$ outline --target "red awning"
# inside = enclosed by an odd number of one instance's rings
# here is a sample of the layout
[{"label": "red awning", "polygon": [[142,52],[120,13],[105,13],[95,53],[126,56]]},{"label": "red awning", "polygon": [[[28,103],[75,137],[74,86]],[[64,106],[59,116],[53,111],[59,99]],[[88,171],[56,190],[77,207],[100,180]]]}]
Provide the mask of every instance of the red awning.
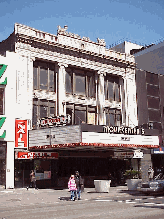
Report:
[{"label": "red awning", "polygon": [[152,149],[155,148],[159,148],[159,145],[143,145],[127,144],[112,144],[96,143],[88,143],[78,142],[80,143],[75,143],[59,144],[52,145],[36,146],[32,146],[28,148],[31,149],[48,149],[53,148],[51,149],[56,148],[73,148],[80,147],[84,148],[89,147],[104,147],[104,148],[106,147],[111,148],[115,147],[122,148],[148,148]]}]

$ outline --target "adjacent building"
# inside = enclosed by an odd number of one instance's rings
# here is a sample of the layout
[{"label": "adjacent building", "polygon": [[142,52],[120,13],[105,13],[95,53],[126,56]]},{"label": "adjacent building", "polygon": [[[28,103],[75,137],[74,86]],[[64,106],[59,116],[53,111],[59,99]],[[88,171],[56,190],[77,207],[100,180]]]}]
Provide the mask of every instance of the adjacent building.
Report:
[{"label": "adjacent building", "polygon": [[152,157],[153,165],[156,169],[164,165],[164,155],[163,157],[164,150],[163,146],[164,134],[164,98],[163,100],[164,92],[164,64],[163,60],[164,54],[164,43],[163,41],[157,44],[151,44],[147,46],[142,46],[128,42],[125,42],[113,48],[114,50],[118,51],[120,50],[129,54],[133,54],[135,56],[136,64],[136,89],[137,97],[138,119],[138,126],[150,129],[153,135],[160,135],[160,148],[152,150]]}]

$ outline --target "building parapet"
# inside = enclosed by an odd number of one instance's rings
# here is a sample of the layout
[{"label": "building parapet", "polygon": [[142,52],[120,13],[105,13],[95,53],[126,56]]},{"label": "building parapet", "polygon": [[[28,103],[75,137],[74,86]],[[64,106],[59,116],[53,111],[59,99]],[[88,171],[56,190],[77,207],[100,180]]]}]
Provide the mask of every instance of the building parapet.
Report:
[{"label": "building parapet", "polygon": [[61,28],[59,25],[58,28],[57,35],[52,34],[48,33],[29,27],[28,26],[16,23],[15,26],[15,34],[21,35],[30,37],[28,38],[31,39],[35,38],[34,39],[39,41],[42,42],[46,41],[57,45],[60,47],[61,46],[67,49],[78,51],[80,50],[81,52],[96,56],[101,56],[102,58],[109,59],[119,62],[127,63],[131,65],[135,65],[135,58],[133,55],[129,55],[124,53],[117,52],[106,48],[105,46],[106,44],[104,39],[101,39],[97,38],[97,42],[95,42],[91,41],[88,37],[82,37],[82,39],[79,35],[72,33],[66,32],[67,28]]}]

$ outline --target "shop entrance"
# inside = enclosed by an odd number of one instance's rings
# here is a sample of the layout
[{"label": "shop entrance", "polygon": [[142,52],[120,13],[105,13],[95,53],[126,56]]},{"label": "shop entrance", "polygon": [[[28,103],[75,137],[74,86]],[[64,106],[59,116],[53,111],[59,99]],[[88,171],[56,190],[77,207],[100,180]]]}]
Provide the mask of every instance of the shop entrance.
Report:
[{"label": "shop entrance", "polygon": [[56,187],[57,185],[57,172],[58,174],[57,163],[58,161],[54,159],[55,160],[37,159],[33,159],[29,160],[27,159],[21,160],[15,159],[15,186],[16,188],[20,188],[29,186],[30,182],[30,171],[33,170],[34,170],[36,177],[36,184],[38,188],[45,188]]},{"label": "shop entrance", "polygon": [[30,181],[30,170],[34,169],[33,168],[33,160],[15,160],[15,187],[18,188],[27,187],[29,185]]}]

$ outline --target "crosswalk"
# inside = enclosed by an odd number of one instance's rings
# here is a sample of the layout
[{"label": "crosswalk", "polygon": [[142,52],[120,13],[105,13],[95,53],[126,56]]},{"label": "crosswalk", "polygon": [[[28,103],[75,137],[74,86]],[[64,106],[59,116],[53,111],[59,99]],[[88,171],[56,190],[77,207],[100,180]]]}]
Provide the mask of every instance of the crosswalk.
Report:
[{"label": "crosswalk", "polygon": [[153,206],[158,206],[164,208],[164,197],[147,197],[142,198],[138,198],[126,199],[119,200],[121,199],[109,199],[103,198],[105,199],[100,198],[94,199],[94,201],[99,202],[116,202],[121,203],[132,204],[141,205],[150,206],[148,205]]}]

